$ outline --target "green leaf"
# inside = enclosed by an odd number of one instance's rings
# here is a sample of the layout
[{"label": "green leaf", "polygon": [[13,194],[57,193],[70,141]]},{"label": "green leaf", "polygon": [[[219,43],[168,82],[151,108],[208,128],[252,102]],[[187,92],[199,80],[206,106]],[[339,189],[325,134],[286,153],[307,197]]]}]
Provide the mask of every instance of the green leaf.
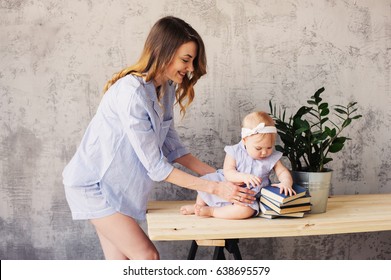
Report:
[{"label": "green leaf", "polygon": [[359,109],[357,108],[354,109],[350,111],[350,115],[351,115]]},{"label": "green leaf", "polygon": [[331,137],[332,137],[331,134],[332,136],[332,132],[330,128],[326,126],[324,129],[327,134]]},{"label": "green leaf", "polygon": [[321,110],[320,114],[321,116],[325,116],[329,114],[330,110],[328,108],[324,108],[326,109]]},{"label": "green leaf", "polygon": [[332,143],[332,144],[345,143],[346,140],[349,140],[349,138],[345,137],[338,137],[334,139]]},{"label": "green leaf", "polygon": [[336,128],[332,128],[334,129],[329,129],[330,131],[328,133],[331,138],[335,137],[336,135]]},{"label": "green leaf", "polygon": [[316,97],[319,97],[322,92],[324,92],[325,88],[323,87],[319,89],[315,92],[314,96]]},{"label": "green leaf", "polygon": [[320,139],[325,140],[328,136],[327,132],[322,132],[321,136],[320,134]]},{"label": "green leaf", "polygon": [[284,145],[290,146],[294,145],[294,138],[288,135],[284,134],[279,134],[282,142],[284,143]]},{"label": "green leaf", "polygon": [[339,107],[345,109],[347,109],[347,107],[342,105],[334,105],[334,107]]},{"label": "green leaf", "polygon": [[315,93],[312,98],[316,100],[315,101],[318,105],[322,100],[322,98],[320,98],[320,94],[324,91],[324,87],[323,87],[319,89],[315,92]]},{"label": "green leaf", "polygon": [[288,124],[282,121],[278,120],[276,120],[275,125],[278,130],[287,131],[289,131],[291,128],[292,127]]},{"label": "green leaf", "polygon": [[311,111],[312,109],[311,107],[303,106],[302,106],[293,117],[293,119],[301,118],[304,115]]},{"label": "green leaf", "polygon": [[304,127],[302,127],[300,128],[295,131],[295,135],[299,135],[306,131],[308,131],[308,128]]},{"label": "green leaf", "polygon": [[335,111],[341,114],[343,114],[347,115],[347,112],[344,110],[338,108],[334,108]]},{"label": "green leaf", "polygon": [[334,153],[336,153],[340,151],[340,149],[341,151],[344,145],[343,143],[337,143],[333,142],[330,146],[329,148],[329,152]]},{"label": "green leaf", "polygon": [[353,119],[357,119],[362,117],[362,115],[357,115],[353,117],[351,118]]},{"label": "green leaf", "polygon": [[281,145],[276,145],[275,148],[277,151],[284,153],[285,151]]},{"label": "green leaf", "polygon": [[323,103],[319,105],[319,109],[324,109],[328,107],[328,103]]},{"label": "green leaf", "polygon": [[313,131],[312,135],[313,133],[313,136],[316,136],[314,137],[318,136],[322,134],[322,131],[320,130],[315,130],[317,131]]},{"label": "green leaf", "polygon": [[320,123],[322,125],[330,119],[327,117],[325,118],[323,118]]},{"label": "green leaf", "polygon": [[296,129],[299,128],[306,128],[307,130],[310,129],[310,125],[309,125],[308,121],[297,118],[298,119],[295,119],[293,124]]},{"label": "green leaf", "polygon": [[343,122],[342,127],[347,127],[349,124],[350,126],[350,124],[352,120],[353,119],[349,118],[347,119]]}]

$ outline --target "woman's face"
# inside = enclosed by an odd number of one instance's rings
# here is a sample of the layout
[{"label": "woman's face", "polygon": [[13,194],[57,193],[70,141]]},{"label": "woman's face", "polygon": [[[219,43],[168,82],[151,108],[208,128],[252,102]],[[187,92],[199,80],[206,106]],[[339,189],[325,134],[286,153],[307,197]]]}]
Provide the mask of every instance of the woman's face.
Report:
[{"label": "woman's face", "polygon": [[257,160],[261,160],[265,158],[266,158],[272,154],[274,145],[272,135],[270,134],[265,134],[263,135],[257,134],[246,137],[247,138],[243,138],[244,144],[248,153],[253,159]]},{"label": "woman's face", "polygon": [[194,70],[193,63],[195,58],[197,54],[197,46],[195,42],[190,41],[190,42],[184,44],[179,47],[176,52],[174,56],[173,60],[168,66],[165,73],[165,80],[171,80],[178,84],[182,83],[184,76],[189,72],[193,72]]}]

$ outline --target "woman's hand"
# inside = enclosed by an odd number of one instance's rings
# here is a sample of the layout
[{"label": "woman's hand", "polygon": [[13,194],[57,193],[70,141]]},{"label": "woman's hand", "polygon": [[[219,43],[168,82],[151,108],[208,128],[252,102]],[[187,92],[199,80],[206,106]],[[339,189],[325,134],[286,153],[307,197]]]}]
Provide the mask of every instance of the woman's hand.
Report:
[{"label": "woman's hand", "polygon": [[256,199],[255,196],[256,192],[253,191],[247,188],[241,187],[240,186],[233,183],[231,182],[226,181],[222,182],[218,182],[218,184],[215,190],[214,194],[222,198],[227,201],[231,202],[237,205],[241,205],[244,206],[247,204],[251,203]]}]

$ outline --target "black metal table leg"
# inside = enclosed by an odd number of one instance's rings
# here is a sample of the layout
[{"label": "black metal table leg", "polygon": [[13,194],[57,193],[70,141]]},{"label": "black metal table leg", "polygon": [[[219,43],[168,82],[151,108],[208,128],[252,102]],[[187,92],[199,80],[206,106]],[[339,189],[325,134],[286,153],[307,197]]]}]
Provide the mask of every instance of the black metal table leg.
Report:
[{"label": "black metal table leg", "polygon": [[224,253],[224,247],[216,246],[214,252],[213,260],[224,260],[226,259]]},{"label": "black metal table leg", "polygon": [[225,247],[229,253],[233,254],[234,259],[237,260],[242,260],[242,257],[239,248],[238,244],[239,240],[240,239],[227,239],[226,242]]},{"label": "black metal table leg", "polygon": [[190,260],[194,260],[195,258],[198,247],[198,246],[195,240],[193,240],[191,246],[188,256],[188,258],[186,259]]}]

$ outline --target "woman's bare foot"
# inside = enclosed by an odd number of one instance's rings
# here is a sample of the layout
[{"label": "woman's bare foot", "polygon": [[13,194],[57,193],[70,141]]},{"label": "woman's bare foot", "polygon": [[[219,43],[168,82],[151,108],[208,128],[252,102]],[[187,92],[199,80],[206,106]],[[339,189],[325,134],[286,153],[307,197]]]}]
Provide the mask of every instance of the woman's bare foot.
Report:
[{"label": "woman's bare foot", "polygon": [[189,205],[185,205],[180,208],[180,213],[183,215],[190,215],[195,214],[195,205],[193,204],[187,204]]},{"label": "woman's bare foot", "polygon": [[215,208],[203,205],[195,204],[194,207],[195,214],[198,216],[211,217],[213,216],[213,209]]}]

